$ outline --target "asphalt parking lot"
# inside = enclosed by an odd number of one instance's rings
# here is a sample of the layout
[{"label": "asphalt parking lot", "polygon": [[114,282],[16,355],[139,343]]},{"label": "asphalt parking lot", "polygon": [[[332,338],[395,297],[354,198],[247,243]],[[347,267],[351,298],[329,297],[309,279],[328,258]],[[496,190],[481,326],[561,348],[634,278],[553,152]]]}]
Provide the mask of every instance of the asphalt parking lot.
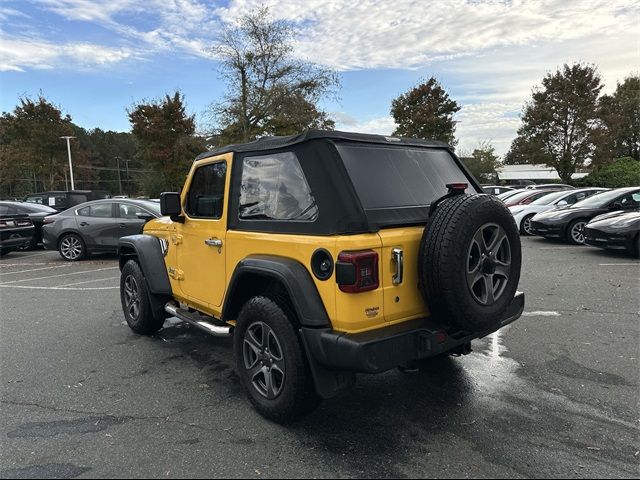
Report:
[{"label": "asphalt parking lot", "polygon": [[517,322],[491,337],[475,342],[473,355],[436,361],[428,372],[404,374],[395,370],[379,376],[361,376],[355,389],[323,404],[312,416],[287,428],[267,422],[251,408],[232,370],[231,341],[212,337],[170,319],[157,335],[149,338],[134,335],[124,323],[119,301],[117,259],[102,256],[77,264],[64,263],[56,252],[11,253],[0,261],[0,419],[0,477],[256,477],[579,477],[583,478],[638,477],[640,470],[639,356],[640,334],[640,262],[628,257],[526,237],[523,241],[523,271],[520,289],[527,293],[526,314]]}]

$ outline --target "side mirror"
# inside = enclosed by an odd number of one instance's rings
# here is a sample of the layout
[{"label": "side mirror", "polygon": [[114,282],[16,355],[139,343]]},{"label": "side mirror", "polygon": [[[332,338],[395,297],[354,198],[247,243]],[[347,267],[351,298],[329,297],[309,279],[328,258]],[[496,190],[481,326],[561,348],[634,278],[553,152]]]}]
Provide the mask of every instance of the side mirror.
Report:
[{"label": "side mirror", "polygon": [[148,213],[137,213],[136,216],[139,220],[143,220],[146,222],[155,218],[154,216]]},{"label": "side mirror", "polygon": [[558,208],[559,207],[567,206],[568,204],[569,203],[565,200],[560,200],[557,204]]},{"label": "side mirror", "polygon": [[160,196],[160,204],[161,214],[164,216],[170,216],[173,221],[179,221],[180,216],[182,212],[180,201],[180,194],[176,192],[163,192]]}]

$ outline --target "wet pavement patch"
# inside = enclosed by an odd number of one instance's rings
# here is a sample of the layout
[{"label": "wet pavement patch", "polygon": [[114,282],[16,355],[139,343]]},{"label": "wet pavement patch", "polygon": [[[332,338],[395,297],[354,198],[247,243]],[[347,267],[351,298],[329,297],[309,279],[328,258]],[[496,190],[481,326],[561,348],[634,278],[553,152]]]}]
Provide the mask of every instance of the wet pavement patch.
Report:
[{"label": "wet pavement patch", "polygon": [[68,479],[75,478],[91,470],[90,468],[82,467],[67,463],[59,464],[51,464],[39,465],[21,468],[0,470],[0,479],[8,479],[12,478],[19,479],[37,479],[41,478],[62,479]]},{"label": "wet pavement patch", "polygon": [[16,429],[7,433],[7,438],[26,438],[39,437],[43,438],[52,437],[62,434],[66,434],[70,435],[92,433],[103,431],[112,426],[125,423],[129,419],[125,418],[110,416],[96,416],[81,419],[60,421],[26,423],[20,426]]}]

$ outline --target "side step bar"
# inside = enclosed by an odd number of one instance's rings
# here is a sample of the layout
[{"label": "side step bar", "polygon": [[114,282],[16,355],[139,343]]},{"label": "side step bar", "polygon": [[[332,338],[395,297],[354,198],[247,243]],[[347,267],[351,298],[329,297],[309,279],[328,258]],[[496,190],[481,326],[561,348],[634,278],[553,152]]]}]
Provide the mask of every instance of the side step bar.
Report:
[{"label": "side step bar", "polygon": [[181,309],[172,302],[168,302],[165,306],[165,311],[171,315],[179,319],[216,337],[227,337],[231,335],[232,326],[226,326],[216,325],[203,320],[203,318],[199,314],[190,312],[187,310]]}]

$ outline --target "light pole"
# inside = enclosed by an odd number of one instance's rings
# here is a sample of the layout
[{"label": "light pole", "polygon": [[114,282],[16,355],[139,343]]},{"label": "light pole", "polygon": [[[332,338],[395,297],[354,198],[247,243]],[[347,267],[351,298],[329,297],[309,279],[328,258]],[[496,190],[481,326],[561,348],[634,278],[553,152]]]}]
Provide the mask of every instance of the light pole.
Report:
[{"label": "light pole", "polygon": [[62,136],[61,139],[66,139],[68,152],[68,158],[70,175],[71,183],[71,190],[75,190],[74,179],[72,164],[71,157],[70,143],[70,139],[75,138],[77,138],[73,136]]}]

